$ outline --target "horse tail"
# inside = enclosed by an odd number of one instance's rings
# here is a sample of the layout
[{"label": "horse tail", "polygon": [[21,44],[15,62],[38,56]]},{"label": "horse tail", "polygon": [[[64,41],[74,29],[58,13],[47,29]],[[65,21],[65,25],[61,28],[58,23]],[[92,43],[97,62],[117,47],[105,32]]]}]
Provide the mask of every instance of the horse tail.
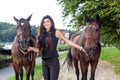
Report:
[{"label": "horse tail", "polygon": [[71,52],[71,48],[69,48],[67,56],[64,62],[63,63],[64,66],[67,61],[67,65],[68,69],[73,68],[72,63],[72,57]]}]

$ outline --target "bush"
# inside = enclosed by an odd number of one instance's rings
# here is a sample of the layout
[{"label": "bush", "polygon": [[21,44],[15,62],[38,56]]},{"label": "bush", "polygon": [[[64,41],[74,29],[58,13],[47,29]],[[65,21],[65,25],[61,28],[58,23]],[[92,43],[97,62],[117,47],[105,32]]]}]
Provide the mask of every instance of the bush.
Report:
[{"label": "bush", "polygon": [[68,45],[59,45],[57,48],[58,51],[65,51],[69,49],[71,47]]}]

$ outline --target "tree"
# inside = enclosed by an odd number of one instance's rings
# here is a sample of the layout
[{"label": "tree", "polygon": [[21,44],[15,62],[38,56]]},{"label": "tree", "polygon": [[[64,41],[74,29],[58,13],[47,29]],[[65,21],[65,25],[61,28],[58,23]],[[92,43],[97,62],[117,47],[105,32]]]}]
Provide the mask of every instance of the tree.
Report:
[{"label": "tree", "polygon": [[62,7],[62,12],[64,19],[65,20],[68,16],[72,16],[71,17],[70,23],[74,26],[71,27],[79,29],[81,28],[79,27],[85,25],[84,18],[85,14],[86,15],[93,17],[97,14],[101,15],[100,16],[101,28],[101,39],[105,39],[103,40],[107,41],[107,44],[111,44],[118,48],[119,50],[120,48],[120,0],[57,0],[58,2]]},{"label": "tree", "polygon": [[[14,38],[16,35],[16,27],[17,29],[16,25],[5,22],[0,22],[0,42],[13,42]],[[37,34],[37,26],[33,25],[35,26],[31,26],[31,31],[34,36],[38,35]]]}]

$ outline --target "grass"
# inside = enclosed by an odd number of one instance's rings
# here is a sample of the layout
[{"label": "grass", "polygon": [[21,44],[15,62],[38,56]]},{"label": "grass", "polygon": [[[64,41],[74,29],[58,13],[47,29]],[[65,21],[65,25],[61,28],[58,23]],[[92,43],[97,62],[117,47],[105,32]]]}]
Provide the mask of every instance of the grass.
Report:
[{"label": "grass", "polygon": [[[106,48],[102,48],[101,55],[100,56],[100,60],[102,60],[106,61],[110,63],[114,66],[115,66],[115,72],[116,74],[120,74],[120,51],[117,49],[113,47],[108,47]],[[42,66],[41,62],[39,65],[38,63],[35,67],[35,77],[34,75],[35,79],[36,80],[40,80],[40,79],[42,75],[42,67],[40,66]],[[64,58],[67,54],[62,54],[59,56],[59,60],[60,59]],[[15,80],[15,76],[11,77],[7,80]],[[22,80],[25,80],[25,71],[24,74],[24,79]]]},{"label": "grass", "polygon": [[102,60],[106,61],[110,63],[114,66],[115,66],[115,70],[114,68],[116,74],[120,74],[120,52],[117,48],[111,47],[105,47],[107,48],[102,48],[101,57],[100,55],[100,60]]},{"label": "grass", "polygon": [[[42,64],[40,63],[36,65],[34,71],[35,69],[35,75],[34,73],[35,77],[34,75],[34,80],[40,80],[40,79],[42,76]],[[8,79],[9,80],[15,80],[15,76],[13,76]],[[26,74],[24,70],[24,73],[23,80],[26,80]],[[31,78],[30,80],[32,80]]]}]

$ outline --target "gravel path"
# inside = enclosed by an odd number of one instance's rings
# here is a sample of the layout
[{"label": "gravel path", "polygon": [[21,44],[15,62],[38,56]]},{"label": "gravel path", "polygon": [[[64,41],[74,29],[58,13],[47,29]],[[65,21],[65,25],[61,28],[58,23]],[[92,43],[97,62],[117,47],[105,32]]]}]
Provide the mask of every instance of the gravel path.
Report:
[{"label": "gravel path", "polygon": [[[95,80],[120,80],[120,75],[115,75],[114,73],[114,69],[113,71],[114,67],[112,66],[107,62],[103,61],[99,61],[96,71],[96,73]],[[74,70],[75,69],[70,69],[68,72],[68,70],[65,64],[63,67],[61,66],[59,77],[59,79],[57,80],[77,80],[76,77]],[[88,73],[88,78],[89,80],[90,68],[89,66]],[[62,63],[60,64],[62,64],[64,60],[59,61]],[[80,75],[81,77],[81,72]],[[44,79],[39,79],[42,80]]]}]

